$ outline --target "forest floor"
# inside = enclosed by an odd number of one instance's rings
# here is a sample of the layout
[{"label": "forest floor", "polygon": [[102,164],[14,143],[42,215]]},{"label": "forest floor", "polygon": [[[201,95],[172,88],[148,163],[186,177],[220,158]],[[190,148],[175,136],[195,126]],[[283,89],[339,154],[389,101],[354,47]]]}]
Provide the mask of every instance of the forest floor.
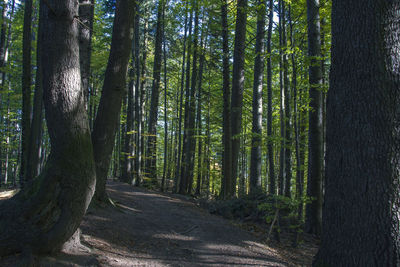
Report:
[{"label": "forest floor", "polygon": [[[118,208],[93,209],[88,212],[81,225],[82,235],[82,243],[91,248],[89,252],[60,253],[55,255],[40,259],[38,266],[310,266],[317,247],[315,240],[309,238],[297,248],[292,248],[289,241],[278,244],[271,241],[265,244],[265,232],[255,230],[248,225],[224,219],[198,207],[195,201],[188,198],[176,195],[151,191],[116,182],[110,182],[107,186],[109,195],[117,205]],[[0,266],[5,266],[16,263],[15,259],[0,259]]]}]

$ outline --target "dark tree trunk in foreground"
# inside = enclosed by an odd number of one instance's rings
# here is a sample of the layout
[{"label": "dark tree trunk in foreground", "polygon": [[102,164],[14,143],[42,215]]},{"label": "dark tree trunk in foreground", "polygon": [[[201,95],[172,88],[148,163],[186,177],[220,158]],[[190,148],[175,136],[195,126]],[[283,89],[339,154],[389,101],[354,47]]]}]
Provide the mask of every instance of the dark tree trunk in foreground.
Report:
[{"label": "dark tree trunk in foreground", "polygon": [[11,199],[0,203],[0,255],[7,255],[23,251],[27,254],[34,253],[45,253],[59,250],[64,243],[71,237],[78,227],[94,192],[95,182],[95,169],[90,132],[83,94],[81,92],[81,83],[79,67],[78,28],[78,23],[75,17],[78,11],[78,2],[71,0],[52,2],[51,9],[45,6],[43,49],[42,59],[44,64],[43,75],[44,103],[49,134],[51,142],[51,152],[44,171],[42,175],[25,185],[24,189]]},{"label": "dark tree trunk in foreground", "polygon": [[232,196],[231,192],[232,176],[232,142],[231,113],[231,108],[230,104],[231,98],[231,93],[229,81],[230,77],[229,60],[229,51],[228,28],[227,16],[228,10],[228,4],[227,0],[224,0],[221,6],[222,35],[223,61],[223,129],[223,153],[222,170],[221,193],[221,197],[226,200]]},{"label": "dark tree trunk in foreground", "polygon": [[262,192],[261,183],[261,161],[262,151],[261,147],[262,139],[262,99],[263,83],[264,61],[264,43],[265,29],[266,0],[259,0],[257,7],[257,26],[256,45],[255,52],[256,56],[254,64],[253,100],[253,106],[252,113],[253,117],[252,126],[252,144],[251,151],[250,174],[250,193]]},{"label": "dark tree trunk in foreground", "polygon": [[399,112],[400,100],[400,56],[399,52],[400,36],[400,2],[379,0],[355,1],[335,0],[332,6],[332,65],[327,107],[327,149],[326,190],[323,214],[323,230],[321,247],[314,261],[314,266],[400,266],[400,194],[399,190],[400,176],[399,172],[400,152]]},{"label": "dark tree trunk in foreground", "polygon": [[151,100],[149,117],[148,128],[147,154],[146,167],[146,171],[151,179],[152,183],[157,183],[157,166],[156,162],[157,136],[156,127],[158,118],[159,98],[160,90],[161,74],[162,52],[162,40],[163,36],[162,31],[162,13],[164,0],[159,0],[158,6],[157,23],[156,27],[155,46],[155,50],[153,70],[153,80],[151,96]]},{"label": "dark tree trunk in foreground", "polygon": [[21,150],[21,157],[20,182],[22,186],[26,180],[32,179],[32,177],[26,177],[26,167],[28,158],[30,131],[30,124],[31,102],[31,35],[32,13],[32,0],[25,0],[24,15],[23,38],[23,57],[22,80],[22,116],[21,125],[22,129]]},{"label": "dark tree trunk in foreground", "polygon": [[319,235],[321,231],[322,193],[323,138],[322,90],[322,73],[320,63],[321,49],[320,32],[319,9],[319,0],[307,0],[308,39],[308,43],[309,55],[311,58],[309,70],[309,81],[310,85],[309,94],[310,99],[309,124],[309,172],[307,186],[307,196],[315,199],[309,204],[307,204],[306,213],[306,232]]},{"label": "dark tree trunk in foreground", "polygon": [[247,12],[247,0],[237,0],[237,15],[235,33],[235,38],[233,62],[232,85],[231,108],[232,132],[232,181],[230,191],[231,195],[234,196],[236,192],[236,182],[238,175],[238,169],[240,145],[240,136],[242,128],[242,110],[243,102],[244,78],[244,64],[246,32]]},{"label": "dark tree trunk in foreground", "polygon": [[267,39],[267,52],[268,56],[267,61],[267,138],[268,136],[267,145],[268,162],[269,172],[269,181],[270,181],[268,193],[271,194],[276,194],[275,171],[274,164],[273,141],[271,140],[272,136],[272,69],[271,54],[272,48],[271,50],[272,37],[273,17],[274,13],[273,8],[273,4],[274,0],[269,0],[269,19]]},{"label": "dark tree trunk in foreground", "polygon": [[135,1],[129,0],[120,0],[117,5],[114,22],[110,54],[106,71],[102,93],[92,134],[93,148],[96,165],[96,172],[97,178],[95,199],[100,202],[108,200],[105,189],[107,175],[114,146],[115,136],[119,122],[122,99],[126,93],[126,77],[132,43],[132,31],[134,16]]}]

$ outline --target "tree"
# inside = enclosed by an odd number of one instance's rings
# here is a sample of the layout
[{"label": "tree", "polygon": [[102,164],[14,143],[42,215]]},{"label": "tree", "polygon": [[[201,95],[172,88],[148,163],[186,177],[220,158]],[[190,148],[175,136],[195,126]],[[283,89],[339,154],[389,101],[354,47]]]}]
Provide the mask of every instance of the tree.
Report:
[{"label": "tree", "polygon": [[233,61],[232,86],[231,105],[232,135],[232,181],[230,191],[230,195],[235,195],[236,187],[236,182],[238,175],[238,164],[240,145],[240,136],[242,129],[242,111],[243,101],[244,79],[244,71],[246,30],[247,14],[247,0],[237,0],[237,15],[236,20],[234,52]]},{"label": "tree", "polygon": [[225,199],[232,197],[231,191],[232,177],[232,139],[231,116],[231,108],[230,103],[231,99],[231,93],[229,81],[230,77],[229,62],[229,53],[228,30],[227,14],[228,10],[228,4],[227,0],[224,0],[221,5],[221,18],[222,28],[223,70],[223,138],[223,147],[222,174],[223,176],[222,180],[221,197]]},{"label": "tree", "polygon": [[78,22],[75,17],[78,11],[78,2],[71,0],[52,2],[50,6],[45,6],[43,48],[42,61],[44,66],[43,77],[44,103],[49,134],[51,142],[51,152],[44,172],[36,179],[29,183],[13,198],[0,203],[0,255],[7,255],[18,252],[33,253],[45,253],[57,250],[68,240],[77,229],[94,193],[95,181],[95,167],[89,127],[84,98],[82,93],[79,66]]},{"label": "tree", "polygon": [[261,159],[262,153],[261,149],[262,133],[262,99],[263,83],[264,61],[264,40],[265,32],[266,0],[259,0],[257,7],[257,26],[256,45],[255,52],[256,56],[254,64],[253,100],[253,108],[252,112],[253,116],[252,127],[252,146],[251,151],[250,184],[250,193],[256,193],[257,191],[261,192]]},{"label": "tree", "polygon": [[400,62],[399,45],[400,27],[398,23],[400,16],[400,1],[352,1],[336,0],[332,6],[332,66],[327,105],[327,158],[322,241],[320,249],[315,258],[313,266],[400,266],[400,245],[399,188],[400,176],[398,170],[398,163],[400,159],[399,146],[399,115],[398,111],[400,95],[399,79],[400,71],[398,67]]},{"label": "tree", "polygon": [[153,69],[153,80],[151,96],[151,102],[150,107],[151,109],[149,113],[148,132],[149,135],[147,143],[147,153],[146,170],[151,178],[153,183],[157,183],[157,179],[156,160],[157,158],[156,153],[157,143],[156,126],[158,118],[159,99],[161,76],[162,50],[163,29],[162,26],[162,13],[164,2],[164,0],[159,0],[158,4],[157,19],[155,42],[155,53]]},{"label": "tree", "polygon": [[108,198],[105,189],[106,181],[114,146],[115,136],[117,130],[121,107],[122,99],[126,93],[126,78],[132,43],[132,31],[134,19],[135,7],[135,1],[129,0],[121,0],[117,2],[113,30],[110,54],[107,66],[102,93],[92,133],[93,148],[96,165],[96,171],[97,177],[95,201],[105,202]]},{"label": "tree", "polygon": [[29,150],[30,128],[31,100],[31,35],[32,13],[32,0],[26,0],[24,8],[24,15],[23,38],[23,63],[22,86],[22,114],[21,125],[22,129],[21,148],[21,160],[20,183],[24,184],[25,180],[30,180],[34,177],[26,177],[26,167],[28,158]]},{"label": "tree", "polygon": [[276,194],[275,175],[274,158],[272,136],[272,66],[271,53],[272,51],[271,46],[272,38],[273,18],[274,14],[273,5],[274,0],[269,0],[269,18],[267,38],[267,55],[268,53],[267,62],[267,138],[268,136],[267,144],[267,148],[269,172],[269,182],[270,180],[269,189],[269,194]]},{"label": "tree", "polygon": [[307,0],[308,43],[308,54],[310,58],[309,77],[309,95],[310,99],[309,124],[309,172],[307,188],[307,196],[314,198],[310,204],[307,204],[306,211],[306,231],[314,234],[319,235],[321,231],[322,193],[323,150],[323,127],[322,123],[323,119],[322,108],[322,74],[319,57],[321,56],[320,26],[319,11],[319,0]]}]

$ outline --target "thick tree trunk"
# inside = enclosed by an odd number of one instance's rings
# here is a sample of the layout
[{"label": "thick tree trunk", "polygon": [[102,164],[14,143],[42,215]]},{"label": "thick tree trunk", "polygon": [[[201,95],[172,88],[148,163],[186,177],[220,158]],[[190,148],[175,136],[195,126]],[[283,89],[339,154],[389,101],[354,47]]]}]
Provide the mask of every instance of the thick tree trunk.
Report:
[{"label": "thick tree trunk", "polygon": [[235,38],[233,62],[232,85],[231,108],[232,132],[232,181],[230,189],[230,195],[234,196],[236,192],[236,182],[238,175],[238,163],[240,147],[240,135],[242,128],[242,109],[243,103],[244,77],[245,44],[246,36],[247,8],[248,0],[237,0],[237,13],[235,33]]},{"label": "thick tree trunk", "polygon": [[119,122],[120,111],[123,97],[126,93],[126,77],[132,43],[132,30],[134,17],[135,1],[129,0],[120,0],[117,4],[114,22],[110,54],[106,71],[102,93],[92,134],[93,149],[95,158],[97,179],[95,200],[103,202],[108,199],[105,189],[106,181],[115,142],[115,136]]},{"label": "thick tree trunk", "polygon": [[157,133],[156,128],[158,117],[159,100],[162,57],[162,39],[163,35],[162,30],[162,8],[164,4],[164,0],[159,0],[158,6],[157,19],[155,42],[155,50],[153,70],[153,80],[151,96],[150,112],[149,115],[148,130],[147,151],[146,170],[147,171],[152,183],[157,184],[157,166],[156,162],[157,158],[156,152],[157,148]]},{"label": "thick tree trunk", "polygon": [[221,196],[224,200],[232,197],[231,191],[232,177],[232,143],[231,110],[231,103],[230,105],[231,97],[230,83],[229,81],[230,77],[229,56],[229,46],[228,33],[229,33],[227,17],[228,11],[228,1],[224,0],[221,6],[222,35],[223,63],[223,135],[222,139],[223,143],[222,174],[221,189]]},{"label": "thick tree trunk", "polygon": [[32,6],[32,0],[25,0],[24,13],[23,40],[23,58],[22,81],[22,108],[21,131],[22,135],[21,154],[21,159],[20,180],[21,186],[28,180],[32,179],[32,177],[26,177],[26,170],[29,151],[30,127],[31,101],[31,42]]},{"label": "thick tree trunk", "polygon": [[44,253],[58,250],[73,234],[79,225],[94,192],[95,182],[95,167],[87,115],[85,111],[84,100],[81,90],[81,83],[79,67],[78,28],[78,23],[75,17],[78,12],[78,2],[72,0],[53,2],[49,7],[45,6],[43,48],[46,52],[42,54],[43,65],[48,67],[43,69],[43,78],[44,100],[47,122],[51,144],[51,152],[44,173],[36,179],[26,185],[16,196],[11,199],[0,203],[0,255],[7,255],[23,251],[27,253]]},{"label": "thick tree trunk", "polygon": [[309,157],[308,162],[309,166],[307,188],[307,196],[315,199],[306,207],[306,232],[318,235],[321,233],[322,207],[322,184],[323,146],[323,125],[322,102],[322,75],[319,56],[321,56],[320,26],[319,13],[319,0],[307,0],[308,39],[308,43],[309,55],[311,58],[309,70],[309,81],[310,85],[309,94],[310,99],[309,126]]},{"label": "thick tree trunk", "polygon": [[276,194],[275,169],[274,163],[274,159],[272,135],[272,71],[271,54],[272,50],[271,47],[272,39],[273,17],[274,14],[273,5],[274,0],[269,0],[269,18],[267,44],[267,55],[268,53],[267,62],[267,121],[267,138],[268,136],[267,145],[268,162],[269,172],[269,191],[268,189],[269,194]]},{"label": "thick tree trunk", "polygon": [[253,100],[252,113],[253,117],[252,124],[252,144],[251,151],[250,174],[250,194],[258,193],[262,192],[261,181],[261,171],[262,151],[261,147],[262,139],[262,114],[263,110],[262,105],[263,78],[264,66],[264,40],[265,32],[266,0],[259,0],[257,7],[257,24],[256,45],[255,52],[256,56],[254,64]]},{"label": "thick tree trunk", "polygon": [[399,52],[400,36],[400,1],[352,1],[336,0],[332,6],[332,66],[327,105],[327,154],[325,202],[323,212],[323,229],[321,246],[312,266],[400,266],[400,195],[399,188],[400,178],[398,164],[400,160],[399,105],[400,101],[400,56]]}]

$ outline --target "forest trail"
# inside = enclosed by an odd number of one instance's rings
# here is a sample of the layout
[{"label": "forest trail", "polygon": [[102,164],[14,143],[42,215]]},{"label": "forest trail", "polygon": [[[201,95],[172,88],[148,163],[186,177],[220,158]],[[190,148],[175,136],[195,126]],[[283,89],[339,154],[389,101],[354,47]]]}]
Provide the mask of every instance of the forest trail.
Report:
[{"label": "forest trail", "polygon": [[303,250],[299,248],[295,256],[281,248],[272,248],[263,244],[261,238],[236,226],[230,221],[211,214],[200,208],[192,201],[180,196],[149,191],[117,182],[110,182],[107,186],[109,196],[117,203],[118,209],[110,208],[91,210],[85,217],[81,225],[83,243],[91,247],[91,253],[86,252],[70,254],[63,253],[41,260],[40,266],[191,266],[305,266],[310,264],[310,257],[299,257]]}]

